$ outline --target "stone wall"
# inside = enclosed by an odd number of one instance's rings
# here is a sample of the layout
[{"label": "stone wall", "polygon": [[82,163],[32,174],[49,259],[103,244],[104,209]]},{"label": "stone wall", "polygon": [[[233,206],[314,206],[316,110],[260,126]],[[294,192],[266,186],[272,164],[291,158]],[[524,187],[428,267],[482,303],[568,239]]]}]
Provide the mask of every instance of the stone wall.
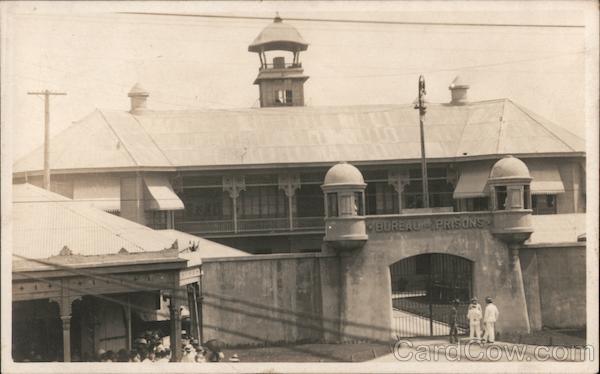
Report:
[{"label": "stone wall", "polygon": [[543,327],[558,328],[580,328],[586,326],[586,260],[585,243],[572,243],[568,244],[542,244],[532,245],[520,250],[521,265],[523,269],[524,281],[530,321],[533,329],[539,329]]},{"label": "stone wall", "polygon": [[339,313],[337,298],[338,283],[337,258],[315,253],[308,254],[286,254],[264,255],[206,260],[203,264],[202,288],[204,297],[203,310],[204,340],[218,338],[231,345],[260,345],[277,343],[314,342],[335,339],[338,323],[336,319]]}]

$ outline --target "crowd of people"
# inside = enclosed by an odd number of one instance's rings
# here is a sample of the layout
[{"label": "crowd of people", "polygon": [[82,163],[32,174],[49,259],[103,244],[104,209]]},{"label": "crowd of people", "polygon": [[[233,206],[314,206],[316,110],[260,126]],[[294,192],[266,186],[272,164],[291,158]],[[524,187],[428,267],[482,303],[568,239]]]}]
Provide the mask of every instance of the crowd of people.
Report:
[{"label": "crowd of people", "polygon": [[[170,348],[163,345],[163,340],[157,333],[151,332],[147,332],[142,336],[138,337],[134,342],[132,350],[122,349],[116,352],[111,350],[100,349],[97,353],[96,360],[100,362],[132,362],[153,363],[170,362],[172,358],[172,352]],[[179,362],[192,363],[219,362],[224,360],[225,356],[221,349],[222,344],[218,341],[214,340],[207,342],[206,346],[202,346],[197,339],[189,339],[185,337],[182,340],[182,356]],[[236,353],[229,358],[229,362],[240,362]]]}]

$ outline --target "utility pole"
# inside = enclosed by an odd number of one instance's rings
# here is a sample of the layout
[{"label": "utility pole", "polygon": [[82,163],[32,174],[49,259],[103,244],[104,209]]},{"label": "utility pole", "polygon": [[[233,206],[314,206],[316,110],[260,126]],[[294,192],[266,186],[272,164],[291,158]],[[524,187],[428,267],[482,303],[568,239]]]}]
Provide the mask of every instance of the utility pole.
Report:
[{"label": "utility pole", "polygon": [[425,148],[424,129],[424,119],[426,111],[425,94],[426,96],[425,85],[425,81],[422,75],[419,77],[418,90],[418,100],[414,108],[419,110],[420,134],[421,156],[421,160],[423,195],[423,208],[429,208],[428,182],[427,165]]},{"label": "utility pole", "polygon": [[66,95],[66,93],[60,92],[52,92],[46,89],[46,90],[39,92],[28,92],[28,95],[44,95],[44,108],[45,112],[44,123],[44,173],[43,182],[45,190],[50,190],[50,181],[49,148],[50,147],[49,140],[49,136],[50,132],[49,128],[50,124],[49,103],[49,97],[57,95]]}]

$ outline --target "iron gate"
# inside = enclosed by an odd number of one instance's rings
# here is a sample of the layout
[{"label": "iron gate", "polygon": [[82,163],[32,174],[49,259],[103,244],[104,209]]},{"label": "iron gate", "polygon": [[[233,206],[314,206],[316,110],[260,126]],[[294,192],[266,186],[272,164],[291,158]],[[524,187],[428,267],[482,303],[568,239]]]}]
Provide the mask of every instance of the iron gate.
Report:
[{"label": "iron gate", "polygon": [[458,300],[457,315],[458,333],[463,334],[467,332],[468,322],[466,317],[468,304],[472,294],[472,278],[473,264],[470,260],[457,256],[438,253],[413,256],[390,265],[393,313],[392,327],[397,337],[435,336],[448,335],[451,315],[452,300]]}]

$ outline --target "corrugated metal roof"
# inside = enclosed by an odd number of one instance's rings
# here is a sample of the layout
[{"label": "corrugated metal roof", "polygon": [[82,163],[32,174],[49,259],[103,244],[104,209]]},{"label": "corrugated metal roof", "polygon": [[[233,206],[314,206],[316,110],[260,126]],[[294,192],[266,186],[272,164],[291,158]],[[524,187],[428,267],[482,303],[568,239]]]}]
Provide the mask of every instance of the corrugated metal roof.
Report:
[{"label": "corrugated metal roof", "polygon": [[204,258],[236,257],[243,256],[252,256],[249,253],[215,242],[176,230],[159,230],[159,231],[173,240],[177,240],[179,248],[190,246],[192,244],[197,244],[198,246],[195,252],[186,251],[182,252],[180,256],[187,259],[191,262],[198,261]]},{"label": "corrugated metal roof", "polygon": [[[13,189],[13,234],[12,253],[19,258],[40,259],[57,258],[66,245],[80,263],[85,256],[95,256],[98,263],[106,262],[106,255],[112,255],[121,260],[126,253],[135,254],[158,252],[171,248],[178,239],[178,249],[184,249],[188,242],[200,242],[199,255],[209,257],[222,257],[247,253],[188,234],[166,231],[158,231],[92,207],[85,203],[75,201],[29,184],[14,184]],[[64,256],[67,264],[70,256]],[[90,262],[95,261],[90,257]]]},{"label": "corrugated metal roof", "polygon": [[[331,162],[344,161],[374,161],[418,159],[420,155],[418,112],[410,105],[378,105],[372,106],[329,107],[294,107],[228,110],[182,111],[149,111],[136,116],[127,112],[98,111],[52,139],[51,169],[69,169],[103,167],[140,166],[154,167],[219,166]],[[585,152],[585,147],[582,139],[505,99],[501,99],[456,106],[445,104],[429,104],[425,120],[426,155],[431,159],[500,154],[531,154]],[[42,148],[15,163],[15,172],[42,170]]]}]

